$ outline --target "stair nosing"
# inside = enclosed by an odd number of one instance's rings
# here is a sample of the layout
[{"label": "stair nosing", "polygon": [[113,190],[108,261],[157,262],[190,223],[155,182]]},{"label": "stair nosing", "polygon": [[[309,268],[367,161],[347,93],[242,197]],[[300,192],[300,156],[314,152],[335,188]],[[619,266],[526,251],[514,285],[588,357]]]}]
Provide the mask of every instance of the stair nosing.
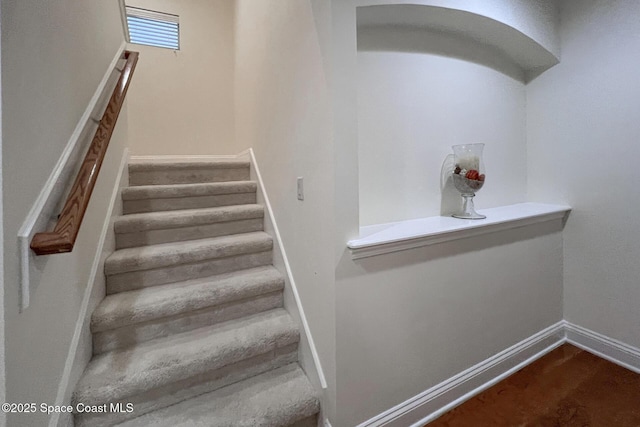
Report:
[{"label": "stair nosing", "polygon": [[[300,336],[299,331],[290,315],[282,307],[242,318],[231,320],[217,328],[206,327],[141,343],[125,349],[118,349],[100,354],[91,360],[77,386],[74,395],[74,400],[90,405],[123,399],[170,384],[187,375],[194,376],[230,365],[242,360],[280,348],[299,343]],[[123,360],[130,361],[123,371],[115,371],[113,365]],[[156,377],[149,381],[149,372],[157,372]],[[189,371],[188,366],[194,367],[194,372]],[[115,382],[118,386],[110,388]],[[238,334],[239,329],[245,333]],[[245,338],[243,342],[238,336]],[[263,326],[270,323],[269,327]]]},{"label": "stair nosing", "polygon": [[[249,416],[244,421],[254,423],[258,415],[273,417],[275,414],[265,414],[261,411],[252,411],[257,407],[254,401],[250,401],[244,408],[236,406],[236,402],[242,402],[241,398],[257,399],[261,402],[266,399],[265,407],[280,412],[280,420],[289,423],[316,415],[320,412],[320,400],[318,394],[297,361],[268,371],[229,385],[141,416],[124,422],[122,427],[140,427],[144,425],[158,425],[157,415],[168,421],[164,425],[173,426],[181,414],[186,414],[195,425],[202,426],[206,425],[227,426],[231,420],[225,417],[238,415]],[[223,411],[225,418],[221,420],[216,420],[216,424],[211,424],[211,415]],[[277,404],[286,395],[290,404],[285,407]],[[292,415],[299,418],[291,420]],[[248,425],[244,422],[242,426]]]},{"label": "stair nosing", "polygon": [[[203,208],[199,208],[165,211],[158,211],[128,214],[117,217],[114,222],[115,235],[159,230],[176,229],[238,221],[264,218],[264,206],[259,204],[246,204]],[[225,218],[224,213],[228,214]]]},{"label": "stair nosing", "polygon": [[[91,329],[92,333],[104,332],[183,314],[187,314],[192,311],[215,307],[232,302],[251,298],[284,289],[284,278],[279,271],[272,266],[265,266],[219,275],[122,292],[109,295],[102,301],[94,311],[91,320]],[[261,284],[265,284],[265,289],[255,289],[251,292],[233,294],[217,291],[231,285],[238,280],[250,281],[249,288],[258,288]],[[182,308],[174,298],[169,305],[167,298],[179,290],[193,293],[193,289],[202,291],[194,295],[188,295],[178,301],[186,304]],[[133,314],[129,311],[132,306],[127,304],[128,311],[120,309],[123,302],[132,298],[144,303],[136,308],[148,308]],[[187,300],[196,299],[196,304],[187,306]],[[207,294],[211,298],[204,299],[203,293]],[[158,295],[166,297],[158,301]],[[167,304],[173,309],[165,310]],[[115,309],[109,308],[115,306]]]},{"label": "stair nosing", "polygon": [[129,171],[134,173],[141,172],[146,172],[168,170],[195,169],[213,168],[218,169],[241,169],[250,168],[250,161],[240,160],[213,160],[209,161],[189,161],[167,162],[151,162],[129,163]]},{"label": "stair nosing", "polygon": [[206,260],[218,259],[247,254],[269,251],[273,249],[273,239],[269,234],[262,231],[237,234],[185,241],[156,244],[146,246],[120,249],[111,254],[105,261],[104,266],[105,275],[109,276],[131,272],[150,270],[172,266],[196,263]]},{"label": "stair nosing", "polygon": [[[148,184],[123,188],[121,194],[122,200],[128,202],[132,201],[158,199],[169,199],[226,195],[243,194],[248,194],[256,192],[257,188],[257,182],[252,180],[242,180],[238,181],[211,182],[180,184]],[[227,192],[214,192],[222,189],[232,189],[237,191]],[[214,191],[202,193],[203,189],[214,190]],[[251,187],[246,191],[238,191],[246,188],[244,187]],[[170,194],[162,194],[164,190]],[[169,191],[173,189],[176,193]],[[202,192],[197,192],[193,190],[199,190]]]}]

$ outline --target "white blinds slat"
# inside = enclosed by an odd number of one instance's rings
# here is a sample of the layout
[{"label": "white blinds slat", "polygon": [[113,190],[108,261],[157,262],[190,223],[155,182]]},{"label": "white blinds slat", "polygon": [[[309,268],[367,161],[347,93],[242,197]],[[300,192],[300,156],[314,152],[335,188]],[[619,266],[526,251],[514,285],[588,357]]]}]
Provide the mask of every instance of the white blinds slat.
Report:
[{"label": "white blinds slat", "polygon": [[126,9],[127,26],[129,31],[129,42],[133,43],[172,49],[176,50],[179,49],[179,17],[175,15],[135,8],[127,6]]},{"label": "white blinds slat", "polygon": [[126,6],[126,12],[127,16],[132,16],[141,18],[145,19],[149,19],[167,22],[179,23],[179,16],[155,11],[132,7],[130,6]]}]

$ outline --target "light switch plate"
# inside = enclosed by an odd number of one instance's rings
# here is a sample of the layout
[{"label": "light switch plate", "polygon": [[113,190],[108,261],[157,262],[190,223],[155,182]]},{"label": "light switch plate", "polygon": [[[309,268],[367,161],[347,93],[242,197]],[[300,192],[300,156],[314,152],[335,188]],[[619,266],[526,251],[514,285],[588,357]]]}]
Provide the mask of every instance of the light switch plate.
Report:
[{"label": "light switch plate", "polygon": [[298,177],[297,180],[297,196],[298,200],[304,200],[304,192],[303,181],[303,177]]}]

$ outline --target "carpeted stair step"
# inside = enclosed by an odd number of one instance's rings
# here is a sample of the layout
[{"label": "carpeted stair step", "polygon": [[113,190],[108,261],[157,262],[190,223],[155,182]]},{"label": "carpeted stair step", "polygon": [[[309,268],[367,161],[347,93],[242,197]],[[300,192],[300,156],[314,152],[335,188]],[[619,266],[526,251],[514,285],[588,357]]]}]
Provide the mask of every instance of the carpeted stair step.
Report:
[{"label": "carpeted stair step", "polygon": [[256,204],[256,193],[257,185],[255,181],[235,181],[227,182],[188,184],[156,185],[148,185],[124,188],[122,192],[123,208],[123,214],[200,208],[248,204]]},{"label": "carpeted stair step", "polygon": [[205,427],[316,427],[319,410],[319,401],[305,375],[297,364],[291,364],[280,368],[164,409],[134,419],[124,423],[121,427],[174,427],[178,426]]},{"label": "carpeted stair step", "polygon": [[129,186],[146,185],[179,184],[210,182],[242,181],[250,179],[250,165],[249,161],[228,160],[218,161],[180,162],[155,162],[133,163],[129,165]]},{"label": "carpeted stair step", "polygon": [[114,227],[116,235],[116,249],[172,242],[191,240],[258,231],[263,231],[264,206],[253,204],[251,205],[244,205],[172,211],[134,214],[121,216],[115,220]]},{"label": "carpeted stair step", "polygon": [[271,311],[176,335],[151,341],[126,349],[104,353],[93,358],[78,383],[73,398],[74,408],[79,403],[90,406],[121,402],[134,404],[134,411],[130,413],[125,412],[88,414],[76,413],[76,426],[93,426],[110,425],[128,418],[132,418],[220,388],[296,361],[299,332],[287,312],[281,308]]},{"label": "carpeted stair step", "polygon": [[91,320],[91,330],[93,334],[93,346],[95,354],[129,346],[154,339],[195,329],[277,308],[283,306],[283,298],[284,278],[273,266],[267,266],[216,276],[119,293],[107,296],[94,311]]},{"label": "carpeted stair step", "polygon": [[120,292],[175,282],[193,279],[271,264],[273,241],[267,233],[261,232],[248,233],[182,242],[169,243],[117,250],[105,260],[105,272],[107,283],[107,294]]}]

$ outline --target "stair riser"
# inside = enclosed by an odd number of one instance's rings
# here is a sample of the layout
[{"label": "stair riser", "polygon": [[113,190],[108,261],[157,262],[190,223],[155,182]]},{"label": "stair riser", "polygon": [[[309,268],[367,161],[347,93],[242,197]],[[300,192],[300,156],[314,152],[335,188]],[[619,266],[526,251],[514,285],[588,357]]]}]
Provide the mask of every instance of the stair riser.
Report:
[{"label": "stair riser", "polygon": [[283,295],[281,291],[267,294],[240,301],[188,312],[184,314],[156,320],[93,334],[93,340],[94,354],[98,354],[103,352],[126,347],[153,339],[163,337],[204,327],[277,308],[283,307]]},{"label": "stair riser", "polygon": [[259,231],[263,230],[263,218],[257,218],[251,219],[218,223],[188,227],[175,228],[171,229],[151,230],[142,232],[126,233],[120,233],[116,234],[116,249],[120,249],[165,243],[193,240]]},{"label": "stair riser", "polygon": [[121,292],[153,286],[199,278],[268,265],[272,264],[272,250],[262,252],[212,259],[190,264],[182,264],[154,269],[115,274],[107,276],[107,294]]},{"label": "stair riser", "polygon": [[163,198],[132,200],[127,200],[123,201],[123,213],[127,214],[166,211],[226,206],[252,204],[256,204],[256,192],[240,193],[202,196],[171,198]]},{"label": "stair riser", "polygon": [[313,416],[294,422],[285,427],[317,427],[318,425],[318,417],[317,415],[313,415]]},{"label": "stair riser", "polygon": [[261,354],[204,374],[189,378],[133,396],[126,398],[126,403],[133,403],[135,411],[131,413],[82,414],[75,414],[75,427],[106,427],[180,402],[205,393],[210,392],[248,378],[289,364],[298,360],[298,344],[294,343],[267,353]]},{"label": "stair riser", "polygon": [[246,181],[250,179],[249,167],[242,167],[240,168],[220,168],[198,169],[179,169],[167,170],[145,171],[131,171],[129,175],[129,180],[130,186],[149,185],[186,184],[213,182]]}]

